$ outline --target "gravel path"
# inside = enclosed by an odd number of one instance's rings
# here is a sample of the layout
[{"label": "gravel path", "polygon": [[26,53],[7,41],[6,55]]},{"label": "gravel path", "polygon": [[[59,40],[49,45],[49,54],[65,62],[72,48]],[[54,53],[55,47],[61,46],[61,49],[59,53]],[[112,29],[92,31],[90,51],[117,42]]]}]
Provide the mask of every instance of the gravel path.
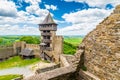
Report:
[{"label": "gravel path", "polygon": [[30,70],[28,66],[24,67],[16,67],[2,70],[0,70],[0,75],[13,74],[21,74],[19,75],[23,74],[23,76],[29,76],[34,74],[35,73],[31,70]]}]

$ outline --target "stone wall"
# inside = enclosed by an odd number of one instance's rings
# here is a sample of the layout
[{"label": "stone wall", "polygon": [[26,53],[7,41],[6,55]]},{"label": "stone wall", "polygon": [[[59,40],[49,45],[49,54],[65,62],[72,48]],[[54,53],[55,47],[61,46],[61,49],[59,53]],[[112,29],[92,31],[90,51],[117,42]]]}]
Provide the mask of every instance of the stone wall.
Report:
[{"label": "stone wall", "polygon": [[13,48],[14,47],[0,47],[0,60],[3,60],[15,55],[17,54],[14,54],[13,49]]},{"label": "stone wall", "polygon": [[29,48],[34,50],[34,53],[36,57],[40,57],[40,46],[37,44],[26,44],[26,47],[24,48]]},{"label": "stone wall", "polygon": [[[35,50],[34,51],[34,53],[36,57],[40,57],[40,49],[39,44],[26,44],[25,42],[21,41],[19,42],[15,42],[13,46],[14,50],[14,53],[19,54],[23,49],[28,48]],[[18,53],[17,49],[20,48],[20,51]]]},{"label": "stone wall", "polygon": [[[54,70],[44,72],[39,74],[33,75],[24,79],[25,80],[76,80],[75,77],[76,76],[73,76],[75,72],[76,68],[75,68],[71,65],[68,63],[68,59],[67,61],[64,55],[61,55],[60,61],[62,61],[60,62],[64,64],[59,68],[53,69]],[[63,59],[65,60],[62,60]]]},{"label": "stone wall", "polygon": [[54,51],[52,52],[55,59],[55,62],[59,63],[60,59],[60,55],[63,54],[63,37],[61,36],[56,36],[54,40]]},{"label": "stone wall", "polygon": [[88,72],[89,72],[95,76],[96,76],[102,80],[120,80],[120,74],[119,76],[120,72],[120,22],[119,24],[120,20],[120,14],[113,13],[100,23],[96,28],[97,29],[95,29],[86,36],[83,41],[82,44],[84,44],[85,49],[84,52],[84,64],[87,68]]},{"label": "stone wall", "polygon": [[60,68],[60,64],[55,64],[57,65],[54,65],[40,69],[37,69],[35,73],[40,74],[38,73],[43,73],[44,72],[53,70],[57,68]]}]

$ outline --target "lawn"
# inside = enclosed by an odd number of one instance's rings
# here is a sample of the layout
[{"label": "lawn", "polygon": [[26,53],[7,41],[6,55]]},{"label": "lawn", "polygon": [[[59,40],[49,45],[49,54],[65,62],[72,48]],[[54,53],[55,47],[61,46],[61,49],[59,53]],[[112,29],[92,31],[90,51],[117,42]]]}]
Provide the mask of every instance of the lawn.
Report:
[{"label": "lawn", "polygon": [[36,63],[37,62],[41,61],[40,58],[28,59],[22,59],[18,56],[14,56],[16,57],[12,57],[7,60],[6,60],[2,62],[0,62],[0,69],[3,69],[15,67],[20,67],[25,66]]},{"label": "lawn", "polygon": [[18,77],[22,77],[19,75],[9,74],[11,75],[4,75],[0,76],[0,80],[11,80]]}]

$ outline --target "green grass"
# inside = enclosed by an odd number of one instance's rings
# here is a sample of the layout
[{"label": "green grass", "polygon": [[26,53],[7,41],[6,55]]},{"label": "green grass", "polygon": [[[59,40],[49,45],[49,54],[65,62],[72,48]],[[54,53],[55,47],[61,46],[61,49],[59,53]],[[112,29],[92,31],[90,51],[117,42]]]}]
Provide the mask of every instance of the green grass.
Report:
[{"label": "green grass", "polygon": [[12,57],[7,60],[3,61],[4,62],[0,62],[0,69],[4,69],[14,67],[20,67],[25,66],[36,63],[37,62],[42,61],[38,58],[30,59],[22,59],[18,56],[14,56],[16,57]]},{"label": "green grass", "polygon": [[79,37],[65,37],[64,40],[64,45],[63,50],[64,54],[68,54],[73,55],[76,51],[78,45],[82,42],[83,38]]},{"label": "green grass", "polygon": [[64,38],[64,41],[72,44],[76,46],[77,46],[82,42],[83,38],[79,37],[72,37],[74,38],[70,37],[68,38]]},{"label": "green grass", "polygon": [[65,54],[69,54],[73,55],[76,51],[77,46],[74,46],[73,44],[66,42],[64,42],[64,43],[63,47],[64,45],[63,50],[64,55]]},{"label": "green grass", "polygon": [[18,77],[21,77],[21,75],[9,74],[11,75],[4,75],[0,76],[0,80],[11,80]]}]

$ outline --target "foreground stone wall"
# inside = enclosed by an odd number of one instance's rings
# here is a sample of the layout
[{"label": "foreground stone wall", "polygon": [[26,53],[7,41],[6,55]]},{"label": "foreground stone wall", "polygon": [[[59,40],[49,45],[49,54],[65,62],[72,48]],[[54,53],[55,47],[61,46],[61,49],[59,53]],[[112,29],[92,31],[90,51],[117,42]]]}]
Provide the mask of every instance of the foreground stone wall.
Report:
[{"label": "foreground stone wall", "polygon": [[[67,61],[67,60],[63,60],[62,64],[63,63],[64,66],[59,68],[56,68],[57,69],[51,70],[51,71],[44,72],[39,74],[36,74],[29,77],[24,78],[24,80],[77,80],[75,79],[75,76],[73,76],[76,70],[76,68],[73,67],[72,65],[70,65],[68,66],[68,62],[65,62],[65,61]],[[66,59],[66,58],[64,58],[64,56],[63,55],[61,55],[62,57],[61,59],[63,59],[63,58]],[[64,64],[64,62],[66,63]],[[67,63],[67,64],[66,64]]]},{"label": "foreground stone wall", "polygon": [[[99,78],[101,79],[99,80],[120,80],[120,15],[119,13],[115,14],[117,13],[112,13],[112,14],[100,23],[96,28],[96,29],[89,33],[85,38],[82,43],[83,44],[85,48],[84,59],[84,64],[87,68],[88,72],[92,73],[93,74]],[[119,10],[115,10],[115,11],[119,11],[120,9],[119,7]]]}]

